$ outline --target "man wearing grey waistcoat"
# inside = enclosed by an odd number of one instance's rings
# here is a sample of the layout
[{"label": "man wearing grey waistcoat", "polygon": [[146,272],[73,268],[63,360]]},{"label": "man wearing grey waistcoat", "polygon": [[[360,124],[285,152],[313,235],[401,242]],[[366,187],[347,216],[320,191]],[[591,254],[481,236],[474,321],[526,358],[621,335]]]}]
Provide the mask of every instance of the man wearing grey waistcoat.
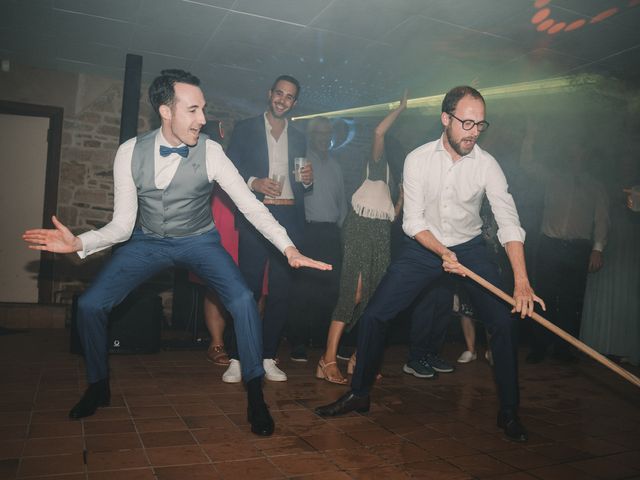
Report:
[{"label": "man wearing grey waistcoat", "polygon": [[312,260],[300,254],[283,229],[251,192],[218,143],[206,139],[200,132],[205,123],[205,100],[197,77],[181,70],[165,70],[152,83],[149,89],[150,102],[161,120],[161,128],[125,142],[119,148],[114,161],[114,212],[112,221],[102,228],[75,236],[54,216],[54,229],[29,229],[23,236],[32,249],[61,253],[76,252],[82,258],[121,242],[128,242],[115,252],[89,288],[78,300],[78,331],[85,354],[88,387],[80,401],[70,410],[69,417],[77,419],[93,415],[99,407],[109,405],[110,393],[107,346],[107,317],[112,308],[120,303],[132,289],[167,267],[182,266],[197,274],[209,287],[217,291],[224,305],[234,318],[244,377],[248,392],[248,418],[253,432],[259,435],[272,435],[275,426],[262,396],[262,359],[261,324],[253,296],[232,259],[220,244],[220,238],[213,221],[210,207],[211,183],[217,182],[252,224],[286,256],[290,266],[330,269],[329,265]]}]

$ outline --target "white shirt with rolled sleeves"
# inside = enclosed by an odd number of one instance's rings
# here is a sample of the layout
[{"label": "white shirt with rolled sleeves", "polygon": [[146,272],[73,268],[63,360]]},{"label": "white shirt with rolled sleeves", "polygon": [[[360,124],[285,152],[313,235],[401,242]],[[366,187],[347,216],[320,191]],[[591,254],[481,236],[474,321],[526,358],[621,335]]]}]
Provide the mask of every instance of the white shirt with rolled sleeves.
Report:
[{"label": "white shirt with rolled sleeves", "polygon": [[503,172],[495,158],[476,145],[470,153],[454,162],[444,146],[441,139],[423,145],[410,152],[405,161],[403,178],[404,196],[404,210],[403,231],[412,238],[421,231],[429,230],[445,247],[452,247],[468,241],[481,234],[482,220],[479,212],[485,192],[498,226],[498,239],[502,245],[512,241],[525,242],[525,232],[521,227],[514,201],[508,190],[508,185]]},{"label": "white shirt with rolled sleeves", "polygon": [[[122,144],[116,153],[113,170],[114,180],[114,211],[112,221],[100,229],[79,234],[84,249],[77,253],[82,258],[129,239],[135,226],[138,207],[137,190],[133,179],[131,167],[133,151],[136,143],[136,137]],[[271,242],[282,252],[289,246],[294,246],[284,228],[276,221],[268,210],[251,192],[233,164],[228,158],[219,144],[210,140],[206,140],[206,163],[207,175],[210,182],[217,182],[251,223]],[[174,176],[182,158],[177,152],[163,158],[159,153],[160,145],[170,146],[159,130],[156,138],[155,155],[155,184],[158,189],[167,188]]]}]

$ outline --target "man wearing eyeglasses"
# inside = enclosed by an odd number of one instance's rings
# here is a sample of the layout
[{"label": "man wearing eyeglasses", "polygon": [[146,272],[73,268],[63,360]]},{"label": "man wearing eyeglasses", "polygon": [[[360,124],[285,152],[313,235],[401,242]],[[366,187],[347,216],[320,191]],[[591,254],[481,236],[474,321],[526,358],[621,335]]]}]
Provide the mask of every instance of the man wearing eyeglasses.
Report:
[{"label": "man wearing eyeglasses", "polygon": [[524,442],[528,436],[517,415],[519,400],[515,330],[517,317],[510,314],[516,312],[523,318],[533,312],[535,302],[545,304],[534,292],[529,282],[524,259],[524,231],[520,225],[519,218],[504,175],[496,160],[477,145],[478,136],[490,125],[485,119],[485,102],[480,93],[472,87],[462,86],[451,89],[443,100],[441,118],[444,130],[440,139],[418,147],[407,156],[404,168],[404,185],[405,197],[403,229],[409,237],[403,252],[390,266],[360,319],[357,352],[357,361],[350,391],[331,404],[317,408],[315,412],[322,416],[340,415],[352,411],[367,412],[371,403],[369,395],[381,362],[387,324],[401,311],[411,304],[418,294],[447,272],[464,276],[463,265],[499,287],[501,283],[496,266],[490,262],[481,234],[482,221],[480,211],[483,195],[487,196],[498,226],[498,238],[506,250],[514,273],[514,298],[517,304],[511,312],[506,304],[467,278],[462,279],[467,286],[473,303],[490,333],[500,407],[496,423],[511,440]]}]

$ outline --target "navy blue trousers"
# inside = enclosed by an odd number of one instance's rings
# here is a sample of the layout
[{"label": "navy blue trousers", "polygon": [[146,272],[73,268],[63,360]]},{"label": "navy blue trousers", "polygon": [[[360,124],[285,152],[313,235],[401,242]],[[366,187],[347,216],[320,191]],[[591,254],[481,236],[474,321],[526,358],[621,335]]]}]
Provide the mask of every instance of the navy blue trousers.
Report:
[{"label": "navy blue trousers", "polygon": [[[421,291],[446,274],[443,270],[440,257],[420,245],[415,241],[411,241],[398,258],[392,262],[360,319],[357,352],[357,362],[351,386],[354,393],[359,396],[369,394],[382,360],[386,330],[390,321],[401,311],[409,306]],[[465,279],[473,304],[491,336],[491,348],[495,364],[495,376],[501,410],[515,410],[519,403],[516,330],[517,318],[510,314],[511,307],[469,279]],[[479,236],[467,242],[450,248],[461,263],[496,286],[501,287],[501,283],[496,265],[490,262],[483,239]]]},{"label": "navy blue trousers", "polygon": [[[262,358],[269,359],[275,358],[283,330],[286,323],[289,307],[289,298],[293,274],[286,257],[258,232],[251,224],[244,220],[237,223],[239,234],[239,267],[257,302],[261,298],[265,268],[268,261],[268,294],[265,307],[263,322],[263,349]],[[266,205],[275,218],[287,231],[290,238],[297,246],[300,242],[302,235],[303,226],[300,222],[294,206],[282,206]],[[229,353],[232,358],[238,358],[235,342],[233,340],[229,348]],[[234,334],[237,339],[237,346],[240,347],[239,340],[240,333],[236,328]],[[234,317],[234,328],[236,322]]]},{"label": "navy blue trousers", "polygon": [[198,275],[209,287],[217,292],[225,307],[233,317],[238,335],[238,347],[241,360],[243,380],[247,381],[264,374],[262,363],[262,331],[256,303],[253,296],[234,261],[220,244],[220,237],[216,229],[198,235],[176,238],[160,238],[145,234],[137,228],[128,242],[116,250],[90,287],[78,300],[78,332],[84,349],[88,382],[93,383],[108,377],[108,337],[107,333],[108,315],[112,308],[120,303],[136,287],[165,268],[177,266],[184,267]]}]

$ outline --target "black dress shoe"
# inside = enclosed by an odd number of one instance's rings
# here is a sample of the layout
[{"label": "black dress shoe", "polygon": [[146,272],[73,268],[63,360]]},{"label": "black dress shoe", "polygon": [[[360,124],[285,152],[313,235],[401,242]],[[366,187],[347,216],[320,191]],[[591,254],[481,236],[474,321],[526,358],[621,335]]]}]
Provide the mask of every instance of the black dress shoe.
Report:
[{"label": "black dress shoe", "polygon": [[528,435],[526,430],[516,415],[512,413],[504,413],[502,412],[498,414],[497,422],[497,426],[502,429],[507,437],[512,440],[518,442],[524,442],[528,441]]},{"label": "black dress shoe", "polygon": [[251,425],[251,430],[254,434],[262,436],[269,436],[273,434],[274,430],[274,422],[270,414],[267,406],[263,401],[254,405],[250,404],[247,409],[247,414],[248,420]]},{"label": "black dress shoe", "polygon": [[355,411],[359,413],[364,413],[369,411],[370,407],[370,399],[369,395],[358,397],[353,394],[350,390],[336,401],[327,405],[318,407],[315,409],[315,413],[322,417],[326,417],[342,415],[352,411]]},{"label": "black dress shoe", "polygon": [[70,410],[69,415],[70,419],[78,419],[93,415],[98,407],[108,406],[110,403],[110,388],[108,379],[104,379],[95,383],[91,383],[78,403]]}]

